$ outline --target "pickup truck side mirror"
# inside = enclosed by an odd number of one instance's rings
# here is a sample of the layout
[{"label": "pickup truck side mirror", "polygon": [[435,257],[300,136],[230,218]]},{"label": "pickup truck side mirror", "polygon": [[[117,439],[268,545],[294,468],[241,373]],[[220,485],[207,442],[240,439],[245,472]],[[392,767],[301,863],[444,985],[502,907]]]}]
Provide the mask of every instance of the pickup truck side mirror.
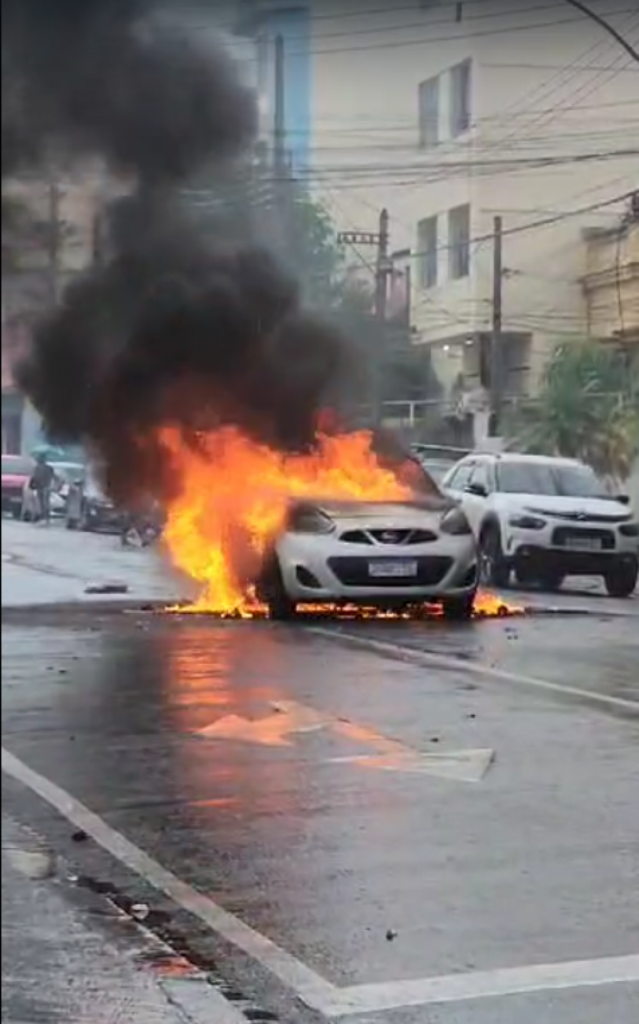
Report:
[{"label": "pickup truck side mirror", "polygon": [[470,494],[480,497],[488,497],[488,490],[483,484],[479,483],[470,483],[465,487],[465,491]]}]

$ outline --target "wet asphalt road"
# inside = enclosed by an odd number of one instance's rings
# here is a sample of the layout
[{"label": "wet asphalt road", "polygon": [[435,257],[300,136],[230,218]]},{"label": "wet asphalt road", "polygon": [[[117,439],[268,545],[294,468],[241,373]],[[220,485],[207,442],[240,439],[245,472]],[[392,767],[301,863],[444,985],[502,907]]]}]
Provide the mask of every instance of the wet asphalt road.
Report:
[{"label": "wet asphalt road", "polygon": [[[3,744],[14,756],[100,817],[88,841],[74,842],[68,802],[59,814],[7,776],[2,793],[11,815],[34,826],[81,874],[152,906],[193,957],[211,965],[248,997],[292,1024],[325,1019],[302,1000],[318,978],[319,1004],[334,1017],[383,1024],[635,1024],[639,1002],[639,831],[636,812],[639,782],[639,601],[613,602],[597,596],[553,596],[552,604],[589,607],[591,614],[493,620],[455,628],[442,623],[326,622],[286,626],[110,611],[33,612],[5,617],[3,647]],[[142,863],[146,880],[101,848],[116,833],[209,899],[208,904],[235,916],[206,923],[180,911],[181,889],[170,899],[149,882],[154,870]],[[619,980],[619,958],[636,957],[631,982]],[[111,539],[82,538],[102,558]],[[444,978],[437,1002],[428,981],[411,987],[411,980]],[[235,920],[253,929],[236,946]],[[562,991],[548,989],[552,970],[559,971]],[[607,985],[583,987],[603,970]],[[495,753],[487,768],[477,750]],[[430,756],[456,753],[445,765]],[[618,701],[608,706],[588,693]]]}]

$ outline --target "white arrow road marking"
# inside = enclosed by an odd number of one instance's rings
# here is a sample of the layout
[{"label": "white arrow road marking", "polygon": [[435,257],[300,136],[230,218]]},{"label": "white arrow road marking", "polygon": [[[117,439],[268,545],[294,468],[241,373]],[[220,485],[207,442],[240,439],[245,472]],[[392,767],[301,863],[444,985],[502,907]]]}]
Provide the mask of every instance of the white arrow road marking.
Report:
[{"label": "white arrow road marking", "polygon": [[402,756],[397,754],[393,757],[370,755],[332,758],[330,763],[352,763],[357,765],[386,771],[433,775],[457,781],[472,783],[481,781],[495,758],[494,751],[489,749],[478,749],[433,754],[429,753],[421,754],[416,751],[408,751]]},{"label": "white arrow road marking", "polygon": [[293,701],[275,701],[270,703],[274,712],[261,719],[251,720],[235,715],[226,716],[198,731],[198,735],[210,739],[238,741],[279,747],[292,745],[290,735],[328,729],[337,735],[375,749],[376,754],[350,755],[332,758],[325,763],[341,763],[385,771],[433,775],[453,780],[473,783],[481,781],[496,756],[492,749],[478,749],[424,753],[409,747],[399,741],[387,737],[369,727],[324,713]]},{"label": "white arrow road marking", "polygon": [[267,717],[256,720],[249,720],[236,715],[227,716],[198,731],[199,735],[212,739],[227,739],[273,746],[292,746],[291,741],[287,737],[292,734],[311,732],[331,725],[331,718],[321,714],[313,709],[291,703],[290,707],[274,704],[275,711]]}]

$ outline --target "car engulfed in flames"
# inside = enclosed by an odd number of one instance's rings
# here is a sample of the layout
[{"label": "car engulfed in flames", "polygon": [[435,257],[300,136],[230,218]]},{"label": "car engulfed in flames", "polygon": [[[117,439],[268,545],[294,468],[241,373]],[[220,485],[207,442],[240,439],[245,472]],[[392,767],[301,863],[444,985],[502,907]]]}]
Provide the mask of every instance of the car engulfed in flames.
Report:
[{"label": "car engulfed in flames", "polygon": [[292,618],[300,605],[362,606],[401,613],[425,602],[439,602],[446,617],[466,619],[471,616],[477,587],[477,550],[466,517],[454,503],[439,496],[421,496],[405,501],[372,501],[296,500],[289,505],[284,526],[268,550],[256,586],[257,597],[266,604],[272,618]]},{"label": "car engulfed in flames", "polygon": [[303,454],[281,454],[230,427],[202,435],[194,447],[176,429],[166,428],[159,439],[180,483],[167,509],[164,540],[174,566],[199,587],[199,594],[188,606],[172,609],[225,616],[289,618],[301,612],[367,617],[419,617],[425,607],[437,604],[446,617],[465,619],[472,614],[502,614],[507,608],[495,597],[477,594],[477,555],[475,542],[463,512],[453,500],[443,495],[417,462],[409,457],[391,464],[376,452],[370,431],[318,436],[314,450]]}]

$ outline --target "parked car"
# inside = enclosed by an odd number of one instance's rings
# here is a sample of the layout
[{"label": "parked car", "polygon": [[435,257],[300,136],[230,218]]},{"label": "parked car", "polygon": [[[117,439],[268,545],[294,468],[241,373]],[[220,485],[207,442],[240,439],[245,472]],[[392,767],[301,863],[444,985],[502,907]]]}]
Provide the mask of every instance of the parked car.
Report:
[{"label": "parked car", "polygon": [[[83,465],[78,463],[56,462],[49,462],[55,474],[52,490],[50,508],[52,517],[62,517],[66,515],[68,497],[71,485],[85,474]],[[27,481],[24,488],[21,516],[24,521],[33,522],[39,518],[40,512],[36,493],[30,488]]]},{"label": "parked car", "polygon": [[453,447],[415,443],[411,445],[412,453],[439,486],[447,473],[463,458],[469,454],[469,450]]},{"label": "parked car", "polygon": [[66,517],[66,527],[71,530],[78,529],[85,531],[91,531],[108,530],[117,531],[121,529],[123,520],[122,513],[105,493],[99,481],[93,472],[89,470],[70,484],[67,500]]},{"label": "parked car", "polygon": [[23,493],[29,482],[35,467],[34,460],[26,456],[2,454],[2,513],[10,513],[14,518],[19,519],[22,513],[23,499]]},{"label": "parked car", "polygon": [[635,591],[639,574],[639,523],[625,496],[611,497],[593,470],[577,460],[510,453],[469,455],[445,476],[442,487],[459,501],[478,541],[482,576],[485,582],[498,586],[508,585],[513,570],[519,584],[536,583],[549,590],[557,590],[567,575],[601,575],[611,597],[628,597]]}]

